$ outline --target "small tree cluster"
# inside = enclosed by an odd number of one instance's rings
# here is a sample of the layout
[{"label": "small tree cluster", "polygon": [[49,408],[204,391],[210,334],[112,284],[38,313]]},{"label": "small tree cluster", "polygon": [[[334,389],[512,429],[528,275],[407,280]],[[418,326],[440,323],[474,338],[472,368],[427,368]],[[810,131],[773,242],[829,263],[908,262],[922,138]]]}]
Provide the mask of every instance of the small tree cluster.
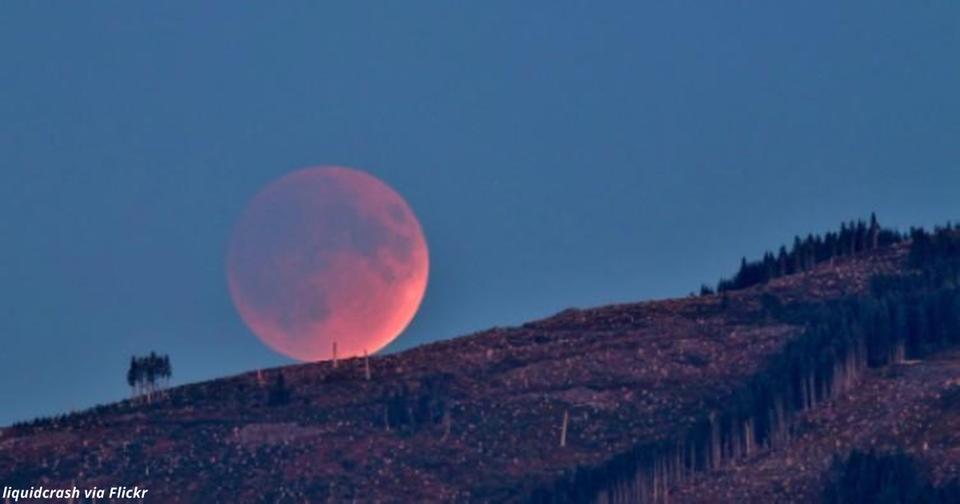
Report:
[{"label": "small tree cluster", "polygon": [[160,388],[168,384],[172,374],[172,368],[169,356],[165,355],[158,355],[152,351],[149,355],[140,357],[132,356],[127,373],[127,383],[131,388],[134,396],[145,395],[149,398]]},{"label": "small tree cluster", "polygon": [[[806,271],[821,263],[840,257],[849,256],[862,252],[879,248],[902,241],[905,237],[896,231],[882,228],[873,214],[868,222],[861,220],[841,225],[839,232],[829,232],[824,235],[809,235],[805,238],[795,237],[792,249],[782,245],[777,253],[767,251],[761,260],[752,261],[742,258],[740,267],[736,275],[731,279],[721,279],[717,286],[716,292],[736,290],[764,283],[774,278]],[[701,294],[707,295],[713,292],[708,286],[702,286]]]}]

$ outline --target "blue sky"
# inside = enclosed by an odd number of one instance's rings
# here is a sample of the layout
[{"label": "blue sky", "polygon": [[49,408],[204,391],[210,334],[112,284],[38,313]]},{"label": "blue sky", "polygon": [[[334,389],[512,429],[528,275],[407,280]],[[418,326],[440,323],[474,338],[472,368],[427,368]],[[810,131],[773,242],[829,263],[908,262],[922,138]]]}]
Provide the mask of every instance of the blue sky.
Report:
[{"label": "blue sky", "polygon": [[130,355],[155,350],[171,354],[177,384],[290,362],[259,343],[234,313],[224,281],[224,252],[231,227],[248,199],[268,181],[300,167],[335,163],[367,170],[404,195],[423,223],[431,254],[431,281],[419,316],[392,349],[541,317],[568,307],[683,295],[734,270],[741,255],[756,256],[800,233],[823,230],[875,210],[885,224],[904,226],[957,220],[960,179],[960,3],[871,1],[868,7],[825,2],[427,2],[105,2],[21,2],[4,4],[0,17],[0,396],[0,424],[117,399],[125,395],[124,371]]}]

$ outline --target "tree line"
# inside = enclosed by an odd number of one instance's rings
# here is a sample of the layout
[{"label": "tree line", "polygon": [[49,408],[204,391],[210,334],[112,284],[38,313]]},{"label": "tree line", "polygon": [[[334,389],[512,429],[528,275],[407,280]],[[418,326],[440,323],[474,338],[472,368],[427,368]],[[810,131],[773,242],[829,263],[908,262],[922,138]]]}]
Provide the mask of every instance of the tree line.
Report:
[{"label": "tree line", "polygon": [[701,295],[741,289],[767,282],[772,279],[809,270],[819,264],[841,257],[851,256],[866,251],[884,247],[902,241],[905,237],[898,231],[881,227],[875,215],[871,214],[869,221],[860,220],[842,224],[839,231],[832,231],[822,235],[809,234],[806,238],[795,237],[792,247],[781,246],[776,254],[770,251],[766,252],[760,260],[752,261],[742,258],[739,270],[731,279],[724,278],[719,281],[715,290],[706,284],[701,287]]}]

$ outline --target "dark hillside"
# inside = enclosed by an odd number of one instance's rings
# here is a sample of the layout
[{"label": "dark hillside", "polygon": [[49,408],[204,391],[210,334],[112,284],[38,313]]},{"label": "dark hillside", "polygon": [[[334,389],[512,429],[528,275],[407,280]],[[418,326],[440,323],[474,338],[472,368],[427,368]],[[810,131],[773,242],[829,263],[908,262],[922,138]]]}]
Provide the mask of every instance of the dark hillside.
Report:
[{"label": "dark hillside", "polygon": [[[150,403],[127,401],[64,417],[7,428],[0,437],[0,479],[9,485],[141,485],[159,502],[385,501],[390,502],[471,501],[611,502],[666,501],[668,496],[705,500],[721,495],[745,499],[820,496],[849,449],[873,449],[885,434],[891,446],[915,451],[915,436],[941,421],[943,434],[915,456],[921,474],[935,486],[957,478],[960,440],[951,434],[954,360],[949,349],[960,337],[956,232],[950,229],[874,246],[817,262],[799,273],[780,275],[715,295],[569,311],[519,327],[495,329],[371,360],[371,380],[366,379],[363,359],[292,366],[175,388]],[[897,395],[884,395],[884,386],[902,389],[919,408],[914,421],[888,433]],[[888,400],[887,410],[871,408]]]}]

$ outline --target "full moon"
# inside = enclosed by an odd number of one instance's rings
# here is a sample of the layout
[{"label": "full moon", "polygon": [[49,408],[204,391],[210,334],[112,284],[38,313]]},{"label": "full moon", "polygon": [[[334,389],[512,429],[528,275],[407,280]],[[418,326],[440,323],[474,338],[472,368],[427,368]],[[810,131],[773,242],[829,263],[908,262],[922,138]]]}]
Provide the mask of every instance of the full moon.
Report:
[{"label": "full moon", "polygon": [[230,295],[242,319],[257,337],[274,350],[303,362],[330,359],[336,344],[338,357],[356,356],[381,349],[397,337],[413,319],[425,293],[429,267],[428,250],[420,224],[406,201],[382,181],[364,172],[344,167],[312,167],[293,172],[268,184],[248,203],[233,232],[227,253],[227,276]]}]

